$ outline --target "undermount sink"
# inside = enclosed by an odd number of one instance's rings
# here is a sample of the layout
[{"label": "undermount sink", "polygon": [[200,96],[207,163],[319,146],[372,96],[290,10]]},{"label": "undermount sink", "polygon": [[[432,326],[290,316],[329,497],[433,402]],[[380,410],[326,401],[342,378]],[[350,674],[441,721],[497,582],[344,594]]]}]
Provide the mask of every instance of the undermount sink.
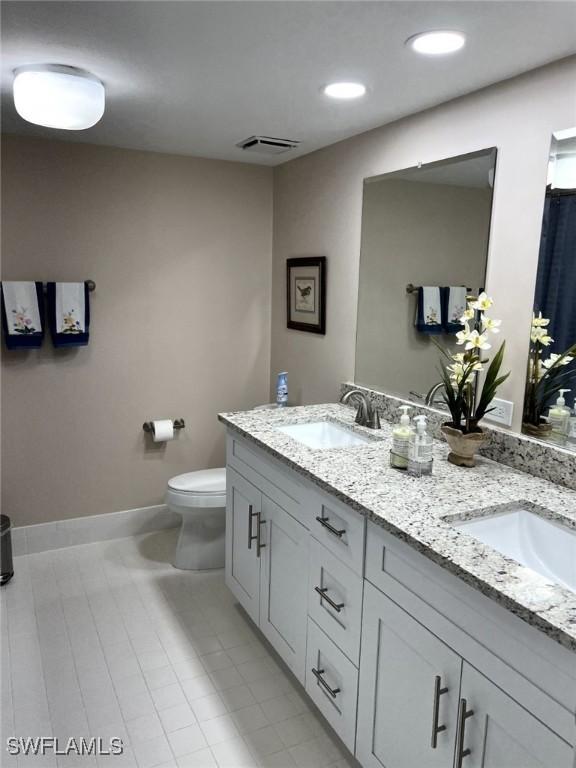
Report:
[{"label": "undermount sink", "polygon": [[350,447],[362,445],[371,442],[370,439],[351,430],[329,421],[313,422],[276,427],[277,431],[287,435],[306,446],[315,449],[325,449]]},{"label": "undermount sink", "polygon": [[561,524],[542,517],[524,509],[519,509],[497,515],[466,521],[453,521],[453,525],[496,550],[558,584],[576,593],[576,532]]}]

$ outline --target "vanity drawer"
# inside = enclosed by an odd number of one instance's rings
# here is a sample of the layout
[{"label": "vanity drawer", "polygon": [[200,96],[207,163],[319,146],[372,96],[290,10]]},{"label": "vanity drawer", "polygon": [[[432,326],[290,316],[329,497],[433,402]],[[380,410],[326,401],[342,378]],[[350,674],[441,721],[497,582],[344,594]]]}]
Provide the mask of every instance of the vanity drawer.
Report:
[{"label": "vanity drawer", "polygon": [[310,506],[311,531],[314,537],[319,541],[341,561],[359,575],[363,575],[365,528],[366,520],[361,514],[349,509],[345,505],[329,496],[311,490],[308,502]]},{"label": "vanity drawer", "polygon": [[312,537],[310,548],[308,613],[355,665],[359,664],[363,585],[363,579],[346,566],[324,546]]},{"label": "vanity drawer", "polygon": [[358,683],[358,670],[310,618],[308,624],[306,682],[306,691],[316,705],[350,751],[354,754],[355,742]]}]

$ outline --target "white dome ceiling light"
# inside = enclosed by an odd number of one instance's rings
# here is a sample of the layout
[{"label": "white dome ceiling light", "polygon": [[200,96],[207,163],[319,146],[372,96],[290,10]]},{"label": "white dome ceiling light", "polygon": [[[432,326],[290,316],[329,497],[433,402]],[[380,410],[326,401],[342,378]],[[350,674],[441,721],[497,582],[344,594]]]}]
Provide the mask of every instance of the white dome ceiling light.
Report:
[{"label": "white dome ceiling light", "polygon": [[68,130],[82,130],[92,127],[102,118],[105,106],[105,91],[103,83],[93,75],[77,68],[61,65],[33,65],[16,69],[13,86],[14,101],[16,112],[26,121],[46,127]]},{"label": "white dome ceiling light", "polygon": [[347,100],[359,98],[366,93],[366,86],[361,83],[355,82],[335,82],[325,86],[323,89],[324,94],[334,99]]},{"label": "white dome ceiling light", "polygon": [[413,50],[420,54],[433,56],[451,54],[463,48],[466,41],[466,37],[462,32],[451,30],[437,30],[417,34],[411,37],[406,41],[406,45],[410,46]]}]

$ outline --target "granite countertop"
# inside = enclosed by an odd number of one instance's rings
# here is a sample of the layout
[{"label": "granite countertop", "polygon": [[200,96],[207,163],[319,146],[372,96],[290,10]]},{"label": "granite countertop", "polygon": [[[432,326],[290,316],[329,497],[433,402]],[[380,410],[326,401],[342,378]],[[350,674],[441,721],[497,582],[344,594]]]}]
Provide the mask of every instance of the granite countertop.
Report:
[{"label": "granite countertop", "polygon": [[[340,403],[268,410],[257,410],[219,414],[220,421],[283,462],[308,480],[337,497],[422,553],[569,649],[576,651],[576,593],[559,586],[450,525],[447,519],[467,519],[502,505],[523,506],[576,530],[576,492],[484,458],[479,458],[476,468],[457,468],[446,461],[449,446],[435,439],[433,476],[414,478],[389,466],[392,424],[383,421],[381,430],[375,431],[357,426],[354,422],[355,410]],[[275,429],[279,426],[322,420],[335,421],[371,438],[369,443],[354,447],[330,449],[311,449]]]}]

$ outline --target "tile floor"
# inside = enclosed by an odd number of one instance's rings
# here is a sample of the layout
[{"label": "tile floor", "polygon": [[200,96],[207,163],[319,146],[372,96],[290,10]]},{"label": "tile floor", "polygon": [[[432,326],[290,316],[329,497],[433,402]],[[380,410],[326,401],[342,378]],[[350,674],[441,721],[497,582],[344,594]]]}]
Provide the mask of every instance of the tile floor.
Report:
[{"label": "tile floor", "polygon": [[[80,768],[170,768],[346,768],[354,763],[265,642],[238,607],[224,583],[222,572],[191,573],[175,570],[169,563],[175,542],[175,530],[132,538],[78,546],[15,558],[16,577],[0,592],[1,694],[1,768],[20,768],[24,766]],[[122,756],[10,756],[3,750],[7,736],[53,736],[66,743],[70,737],[121,737],[125,750]]]}]

